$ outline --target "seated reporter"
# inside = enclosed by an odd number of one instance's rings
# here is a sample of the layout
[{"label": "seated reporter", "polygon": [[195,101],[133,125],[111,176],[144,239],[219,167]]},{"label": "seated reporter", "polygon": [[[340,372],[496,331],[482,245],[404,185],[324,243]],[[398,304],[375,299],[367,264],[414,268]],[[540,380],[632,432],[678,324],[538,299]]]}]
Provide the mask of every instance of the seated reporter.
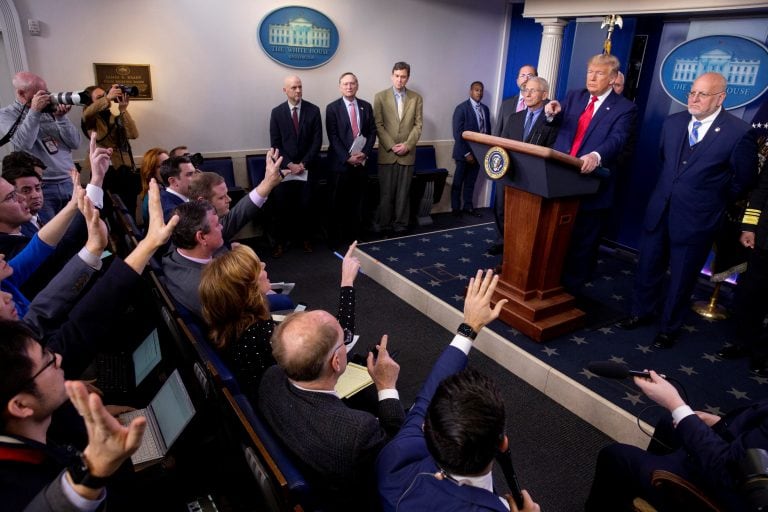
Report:
[{"label": "seated reporter", "polygon": [[140,173],[141,190],[137,197],[137,206],[135,216],[137,224],[144,225],[148,220],[148,193],[150,180],[154,178],[162,190],[162,178],[160,174],[160,167],[169,157],[168,151],[162,148],[156,147],[150,149],[143,155],[139,175]]},{"label": "seated reporter", "polygon": [[[55,444],[48,437],[53,413],[66,402],[64,379],[79,376],[120,324],[120,313],[132,297],[131,291],[142,282],[141,274],[153,253],[166,242],[177,220],[174,216],[167,226],[163,221],[157,184],[152,183],[150,190],[150,225],[146,236],[124,260],[115,259],[107,271],[73,308],[66,322],[61,325],[56,337],[43,347],[33,332],[22,322],[0,321],[0,433],[2,440],[0,455],[0,501],[5,511],[21,510],[53,481],[55,486],[78,484],[98,489],[104,484],[88,480],[88,473],[95,477],[107,476],[113,463],[117,465],[128,456],[136,443],[130,443],[111,459],[112,463],[102,466],[86,452],[84,460],[61,444],[69,441],[59,438]],[[91,429],[88,433],[91,441],[106,441],[98,433]],[[66,467],[72,468],[66,480],[55,481]],[[140,424],[132,426],[133,438],[139,437]],[[94,510],[81,506],[75,510]],[[91,426],[86,417],[86,426]]]},{"label": "seated reporter", "polygon": [[[490,300],[499,278],[490,271],[480,271],[470,280],[464,307],[464,321],[450,344],[439,357],[408,414],[401,430],[381,452],[376,463],[379,493],[384,511],[461,510],[518,511],[512,498],[495,495],[493,487],[492,470],[495,453],[507,449],[509,441],[505,433],[505,408],[500,392],[491,380],[477,372],[465,369],[475,336],[483,327],[497,318],[506,300],[501,300],[491,309]],[[534,512],[540,509],[523,490],[525,512]]]},{"label": "seated reporter", "polygon": [[588,512],[634,510],[631,505],[634,497],[641,497],[658,508],[663,506],[661,498],[651,484],[653,470],[666,470],[682,477],[701,489],[711,498],[725,506],[725,510],[748,510],[737,489],[739,477],[735,472],[736,465],[745,458],[746,450],[750,448],[768,449],[768,399],[735,410],[721,417],[706,412],[694,411],[682,399],[677,389],[654,371],[650,371],[650,378],[634,377],[635,384],[652,400],[669,411],[672,416],[658,425],[647,451],[636,447],[617,443],[602,449],[599,454],[592,488],[585,508]]},{"label": "seated reporter", "polygon": [[[253,250],[247,246],[239,245],[228,252],[217,257],[203,268],[199,290],[203,316],[209,328],[209,335],[215,347],[222,352],[228,365],[235,373],[238,381],[255,402],[259,384],[265,370],[275,364],[270,341],[277,324],[271,319],[268,296],[270,285],[265,264],[261,262]],[[360,266],[358,259],[353,255],[357,245],[353,242],[343,259],[339,306],[337,318],[347,337],[353,335],[355,330],[355,303],[354,282]]]}]

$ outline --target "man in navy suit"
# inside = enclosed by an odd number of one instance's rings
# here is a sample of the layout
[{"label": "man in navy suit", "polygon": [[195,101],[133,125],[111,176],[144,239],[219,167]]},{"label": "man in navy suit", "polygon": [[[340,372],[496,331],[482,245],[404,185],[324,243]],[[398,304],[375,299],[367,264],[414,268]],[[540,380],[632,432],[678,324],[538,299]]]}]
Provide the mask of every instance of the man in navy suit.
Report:
[{"label": "man in navy suit", "polygon": [[[674,345],[698,275],[707,258],[727,204],[746,195],[755,180],[757,168],[757,149],[748,124],[724,111],[722,105],[726,95],[726,80],[721,74],[705,73],[695,80],[688,95],[688,111],[670,115],[663,125],[660,141],[660,175],[647,207],[639,248],[639,258],[630,317],[619,323],[619,327],[630,329],[650,322],[660,308],[662,313],[659,331],[654,342],[657,348],[669,348]],[[662,285],[668,264],[670,268],[670,283],[662,306]]]},{"label": "man in navy suit", "polygon": [[[450,345],[443,351],[418,395],[400,431],[381,452],[376,463],[380,497],[385,512],[435,510],[447,511],[476,510],[504,512],[517,509],[513,501],[496,495],[493,490],[492,469],[495,454],[509,445],[505,433],[505,408],[500,392],[491,380],[476,372],[464,369],[477,332],[497,317],[506,298],[490,308],[490,299],[498,282],[498,275],[479,271],[470,281],[464,307],[464,319]],[[525,492],[524,512],[537,511],[538,507]]]},{"label": "man in navy suit", "polygon": [[175,208],[180,205],[189,201],[189,192],[192,179],[197,172],[191,160],[188,156],[175,156],[168,160],[167,165],[163,164],[160,168],[161,179],[163,180],[165,187],[161,192],[161,201],[164,218],[167,222],[172,215]]},{"label": "man in navy suit", "polygon": [[309,211],[310,201],[310,188],[308,172],[317,168],[319,151],[322,143],[322,127],[320,111],[317,106],[303,99],[303,88],[299,76],[287,76],[284,82],[283,90],[288,100],[272,110],[270,118],[270,133],[271,147],[279,150],[286,168],[283,172],[291,174],[273,195],[276,246],[273,252],[273,257],[281,257],[288,242],[295,237],[302,238],[304,251],[309,253],[313,250],[311,241],[313,224]]},{"label": "man in navy suit", "polygon": [[[549,84],[543,77],[534,76],[527,80],[525,88],[521,89],[524,107],[521,111],[512,114],[507,118],[501,137],[551,148],[555,142],[558,132],[558,126],[546,122],[546,117],[543,113],[544,107],[548,101]],[[505,195],[506,187],[501,183],[496,183],[494,216],[500,236],[500,241],[489,248],[488,253],[494,255],[502,254],[503,250],[505,203]]]},{"label": "man in navy suit", "polygon": [[[356,97],[358,89],[358,79],[352,72],[346,72],[339,78],[339,86],[342,96],[326,106],[326,128],[329,144],[328,152],[330,169],[333,173],[332,216],[331,237],[333,242],[346,245],[359,238],[363,229],[368,175],[366,163],[372,151],[376,138],[375,120],[371,104]],[[362,146],[357,147],[363,139],[366,140]]]},{"label": "man in navy suit", "polygon": [[455,109],[452,123],[454,140],[453,157],[455,161],[455,169],[451,191],[451,206],[454,214],[459,216],[463,213],[477,217],[482,216],[473,208],[473,194],[480,166],[468,143],[462,137],[462,132],[469,131],[490,134],[490,113],[488,107],[481,102],[484,92],[484,86],[482,82],[476,81],[470,85],[469,99],[459,104]]},{"label": "man in navy suit", "polygon": [[[614,92],[612,86],[618,75],[620,63],[614,55],[594,55],[588,62],[586,89],[569,91],[562,105],[556,100],[550,101],[545,108],[545,114],[560,128],[554,149],[582,159],[581,174],[590,174],[599,166],[615,172],[615,164],[630,136],[638,108],[630,101]],[[614,174],[602,180],[598,192],[581,198],[580,206],[573,230],[563,275],[563,284],[574,292],[578,292],[580,287],[591,278],[596,263],[601,233],[613,202],[616,178]]]},{"label": "man in navy suit", "polygon": [[675,387],[652,370],[648,378],[634,377],[635,384],[652,400],[671,412],[671,417],[658,425],[647,451],[637,447],[616,443],[603,448],[599,454],[592,489],[585,507],[587,512],[599,512],[609,510],[632,510],[631,504],[634,497],[642,497],[659,508],[659,497],[651,484],[653,470],[666,470],[682,477],[705,491],[707,495],[726,507],[721,510],[748,510],[738,493],[740,476],[734,471],[740,461],[745,459],[747,449],[768,447],[768,401],[762,401],[733,411],[721,417],[705,412],[692,410],[683,400]]},{"label": "man in navy suit", "polygon": [[526,88],[527,82],[530,78],[538,76],[536,67],[529,65],[524,65],[519,70],[516,82],[521,92],[504,100],[501,105],[496,118],[496,122],[493,133],[500,137],[506,125],[506,120],[513,114],[521,111],[526,108],[522,92],[522,90]]}]

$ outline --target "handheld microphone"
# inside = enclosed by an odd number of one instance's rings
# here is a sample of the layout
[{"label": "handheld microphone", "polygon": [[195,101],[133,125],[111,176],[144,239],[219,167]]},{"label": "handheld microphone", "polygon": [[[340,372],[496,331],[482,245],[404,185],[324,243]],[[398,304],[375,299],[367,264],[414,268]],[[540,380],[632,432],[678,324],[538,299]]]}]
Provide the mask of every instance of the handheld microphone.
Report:
[{"label": "handheld microphone", "polygon": [[[587,364],[587,369],[591,372],[602,377],[614,379],[622,379],[633,376],[648,378],[650,377],[650,373],[646,371],[632,370],[625,365],[610,361],[594,361]],[[659,374],[661,377],[666,379],[666,375]]]},{"label": "handheld microphone", "polygon": [[524,501],[520,486],[512,463],[511,450],[508,446],[505,452],[497,452],[495,457],[501,468],[506,480],[518,510],[522,510],[523,508]]}]

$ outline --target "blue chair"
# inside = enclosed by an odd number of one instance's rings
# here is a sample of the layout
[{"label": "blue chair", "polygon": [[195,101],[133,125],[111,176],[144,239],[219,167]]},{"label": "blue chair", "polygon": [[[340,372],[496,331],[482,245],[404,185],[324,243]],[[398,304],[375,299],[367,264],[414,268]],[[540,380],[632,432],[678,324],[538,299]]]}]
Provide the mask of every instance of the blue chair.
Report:
[{"label": "blue chair", "polygon": [[421,226],[433,224],[430,214],[432,206],[440,201],[448,174],[448,169],[437,167],[435,150],[434,146],[417,146],[416,151],[414,170],[414,177],[411,188],[411,211],[416,214],[416,221]]},{"label": "blue chair", "polygon": [[235,179],[232,157],[213,157],[211,158],[205,158],[200,167],[201,170],[216,173],[223,177],[228,188],[235,188],[237,187]]},{"label": "blue chair", "polygon": [[266,155],[254,155],[246,155],[246,163],[247,173],[251,189],[255,187],[264,179],[266,168]]}]

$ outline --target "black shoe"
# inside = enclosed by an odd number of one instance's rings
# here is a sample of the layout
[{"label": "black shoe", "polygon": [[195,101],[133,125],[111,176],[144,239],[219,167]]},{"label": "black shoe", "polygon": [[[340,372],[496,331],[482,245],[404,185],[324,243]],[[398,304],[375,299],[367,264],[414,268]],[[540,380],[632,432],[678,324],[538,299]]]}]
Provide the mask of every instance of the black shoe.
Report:
[{"label": "black shoe", "polygon": [[653,348],[662,349],[669,349],[673,347],[676,343],[677,335],[672,333],[659,333],[654,340]]},{"label": "black shoe", "polygon": [[474,209],[466,209],[462,211],[464,214],[478,218],[482,217],[482,214],[478,212]]},{"label": "black shoe", "polygon": [[463,213],[461,210],[452,210],[452,215],[456,217],[461,217]]},{"label": "black shoe", "polygon": [[649,315],[643,316],[632,315],[614,324],[619,328],[626,330],[633,330],[641,326],[650,325],[653,321],[653,317]]},{"label": "black shoe", "polygon": [[723,359],[737,359],[748,356],[748,352],[745,347],[741,345],[731,344],[732,345],[727,345],[720,349],[716,354],[719,357]]},{"label": "black shoe", "polygon": [[499,255],[503,254],[504,245],[502,244],[495,244],[491,246],[490,246],[488,250],[487,251],[488,254],[493,255]]}]

